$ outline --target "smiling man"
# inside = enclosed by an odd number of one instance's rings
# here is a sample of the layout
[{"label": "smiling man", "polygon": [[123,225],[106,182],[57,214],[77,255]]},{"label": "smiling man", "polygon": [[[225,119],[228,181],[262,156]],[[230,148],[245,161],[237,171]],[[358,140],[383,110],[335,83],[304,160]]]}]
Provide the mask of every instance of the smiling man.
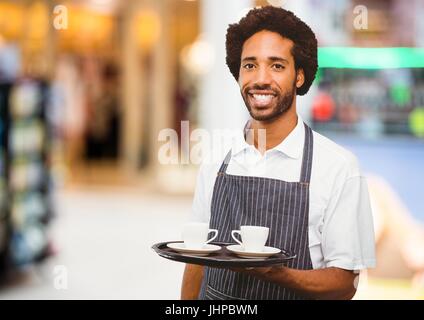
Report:
[{"label": "smiling man", "polygon": [[[227,63],[231,73],[238,82],[246,106],[251,116],[248,132],[253,132],[252,142],[242,134],[235,140],[233,146],[219,164],[205,164],[200,169],[193,203],[192,220],[209,222],[211,228],[220,230],[217,240],[232,243],[231,230],[240,229],[241,225],[265,226],[269,228],[268,246],[283,248],[296,253],[297,257],[284,267],[245,269],[223,269],[186,265],[182,287],[182,299],[351,299],[356,291],[358,271],[375,266],[375,252],[373,224],[366,181],[360,172],[357,161],[351,153],[328,139],[310,129],[297,114],[296,97],[307,93],[314,79],[317,68],[317,41],[311,29],[292,13],[283,9],[270,6],[251,10],[239,23],[228,26],[226,39]],[[265,149],[259,148],[259,129],[265,130]]]}]

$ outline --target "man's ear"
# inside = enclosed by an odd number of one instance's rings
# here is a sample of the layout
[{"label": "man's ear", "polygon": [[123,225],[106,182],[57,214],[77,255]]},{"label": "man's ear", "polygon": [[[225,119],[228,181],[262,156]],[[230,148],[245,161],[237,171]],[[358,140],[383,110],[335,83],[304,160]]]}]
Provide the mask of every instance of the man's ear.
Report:
[{"label": "man's ear", "polygon": [[296,73],[296,86],[298,90],[303,84],[304,84],[305,80],[304,72],[303,69],[298,69]]}]

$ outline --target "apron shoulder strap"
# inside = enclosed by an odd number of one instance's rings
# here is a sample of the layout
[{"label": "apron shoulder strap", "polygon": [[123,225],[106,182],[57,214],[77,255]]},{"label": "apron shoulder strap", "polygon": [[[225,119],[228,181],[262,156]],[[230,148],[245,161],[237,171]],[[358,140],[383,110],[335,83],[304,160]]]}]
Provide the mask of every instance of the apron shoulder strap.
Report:
[{"label": "apron shoulder strap", "polygon": [[218,172],[218,174],[224,174],[226,172],[229,162],[231,158],[231,149],[230,149],[225,158]]},{"label": "apron shoulder strap", "polygon": [[301,171],[300,182],[305,184],[309,184],[311,176],[312,163],[313,155],[313,133],[310,127],[305,124],[304,123],[305,131],[305,137],[303,153],[302,160],[302,167]]}]

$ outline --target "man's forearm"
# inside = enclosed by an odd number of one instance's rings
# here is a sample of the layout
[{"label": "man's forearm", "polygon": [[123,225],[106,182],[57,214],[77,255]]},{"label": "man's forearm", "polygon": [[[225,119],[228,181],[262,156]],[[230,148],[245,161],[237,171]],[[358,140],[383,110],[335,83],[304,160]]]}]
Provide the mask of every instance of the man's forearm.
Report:
[{"label": "man's forearm", "polygon": [[351,271],[338,268],[330,268],[311,270],[299,270],[287,268],[272,268],[264,270],[256,269],[247,272],[264,280],[273,282],[279,285],[297,292],[313,299],[351,299],[356,292],[355,284],[358,279],[355,279],[358,275]]},{"label": "man's forearm", "polygon": [[203,278],[203,266],[187,264],[184,272],[181,291],[181,300],[194,300],[198,298],[200,291],[201,285]]}]

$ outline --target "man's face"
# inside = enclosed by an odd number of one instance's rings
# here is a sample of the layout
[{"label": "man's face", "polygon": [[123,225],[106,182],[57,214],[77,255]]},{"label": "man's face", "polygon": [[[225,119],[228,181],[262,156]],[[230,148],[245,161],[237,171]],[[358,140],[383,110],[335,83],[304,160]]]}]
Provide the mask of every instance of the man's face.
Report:
[{"label": "man's face", "polygon": [[292,106],[294,98],[296,94],[296,86],[300,87],[303,83],[303,71],[299,70],[297,75],[296,73],[294,59],[291,53],[293,42],[290,40],[281,36],[277,33],[263,30],[255,34],[245,41],[242,51],[239,78],[239,83],[243,99],[249,112],[253,119],[260,121],[268,121],[276,118],[288,110]]}]

